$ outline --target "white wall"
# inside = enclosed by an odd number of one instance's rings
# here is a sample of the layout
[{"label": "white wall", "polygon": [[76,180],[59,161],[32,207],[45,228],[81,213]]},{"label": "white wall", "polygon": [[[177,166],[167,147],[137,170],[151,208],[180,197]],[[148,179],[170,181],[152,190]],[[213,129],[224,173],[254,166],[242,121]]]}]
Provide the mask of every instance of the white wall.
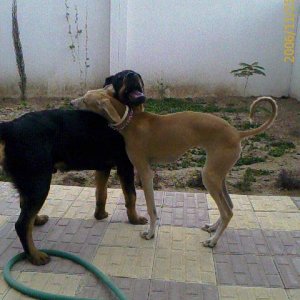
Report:
[{"label": "white wall", "polygon": [[[85,8],[88,3],[89,62],[91,66],[88,70],[88,87],[92,88],[101,86],[106,76],[126,68],[131,68],[141,73],[148,87],[157,88],[157,80],[161,79],[171,87],[171,96],[192,96],[204,94],[243,94],[244,78],[233,78],[229,71],[238,67],[238,63],[243,62],[251,63],[257,60],[266,70],[267,77],[257,76],[249,79],[247,95],[268,95],[279,96],[291,94],[299,98],[300,58],[300,32],[299,28],[296,51],[296,62],[294,66],[283,61],[284,19],[283,0],[162,0],[67,0],[74,18],[74,4],[78,5],[80,26],[84,28]],[[18,16],[28,82],[29,95],[58,96],[75,95],[80,93],[80,84],[79,67],[72,60],[64,0],[18,0]],[[19,78],[17,71],[11,33],[11,0],[0,0],[0,97],[15,96],[19,94],[18,84]],[[296,9],[300,9],[300,0],[295,0]],[[83,52],[80,58],[84,64]]]},{"label": "white wall", "polygon": [[[59,96],[79,93],[80,75],[80,70],[78,64],[73,62],[69,45],[68,24],[66,20],[65,0],[18,0],[18,18],[21,38],[28,82],[29,95],[55,95]],[[88,6],[88,48],[90,68],[88,70],[88,86],[98,86],[109,73],[110,7],[109,0],[87,0],[83,1],[77,0],[69,0],[72,23],[74,15],[74,5],[78,6],[80,26],[84,29],[85,20],[86,2]],[[10,96],[19,94],[17,83],[19,79],[16,65],[11,30],[11,0],[0,0],[0,94]],[[81,59],[84,64],[84,41],[81,37]]]},{"label": "white wall", "polygon": [[186,1],[176,0],[128,0],[127,17],[127,67],[138,70],[143,74],[149,84],[155,84],[155,81],[161,77],[168,83],[172,85],[193,85],[201,91],[214,92],[219,90],[231,93],[242,93],[244,80],[235,78],[229,73],[241,62],[251,63],[257,61],[266,68],[267,77],[255,76],[249,80],[248,94],[253,95],[270,94],[276,96],[287,95],[289,91],[289,85],[291,73],[291,64],[283,62],[283,0],[266,1],[258,0],[190,0]]},{"label": "white wall", "polygon": [[298,23],[297,36],[295,46],[296,44],[295,51],[295,58],[296,58],[295,62],[293,66],[291,83],[290,90],[290,94],[291,96],[296,98],[296,99],[300,100],[300,10],[299,8],[298,19]]}]

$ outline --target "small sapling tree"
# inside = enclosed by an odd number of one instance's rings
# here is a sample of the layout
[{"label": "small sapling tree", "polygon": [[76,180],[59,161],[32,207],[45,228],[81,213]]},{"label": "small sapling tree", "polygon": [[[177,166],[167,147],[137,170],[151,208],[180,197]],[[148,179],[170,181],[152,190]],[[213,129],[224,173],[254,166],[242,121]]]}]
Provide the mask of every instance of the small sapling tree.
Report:
[{"label": "small sapling tree", "polygon": [[256,74],[266,76],[266,75],[264,72],[265,69],[257,64],[259,63],[257,62],[255,62],[251,64],[243,63],[243,62],[238,65],[242,67],[241,68],[234,70],[233,69],[230,73],[234,75],[236,77],[244,77],[246,80],[244,88],[244,95],[245,97],[246,90],[248,83],[249,77],[254,75]]}]

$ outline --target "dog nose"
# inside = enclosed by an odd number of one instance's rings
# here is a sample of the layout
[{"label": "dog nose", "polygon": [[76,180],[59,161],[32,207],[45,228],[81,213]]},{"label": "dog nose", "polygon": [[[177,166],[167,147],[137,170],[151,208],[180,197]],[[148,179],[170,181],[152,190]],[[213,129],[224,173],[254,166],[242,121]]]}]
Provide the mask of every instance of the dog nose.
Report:
[{"label": "dog nose", "polygon": [[74,101],[76,100],[72,100],[70,103],[71,106],[74,106]]}]

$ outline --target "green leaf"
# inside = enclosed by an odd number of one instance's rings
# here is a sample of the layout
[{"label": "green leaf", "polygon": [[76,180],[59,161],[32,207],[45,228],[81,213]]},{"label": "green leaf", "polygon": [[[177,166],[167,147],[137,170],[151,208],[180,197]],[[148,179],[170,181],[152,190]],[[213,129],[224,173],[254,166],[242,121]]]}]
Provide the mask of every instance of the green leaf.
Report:
[{"label": "green leaf", "polygon": [[250,67],[252,65],[245,63],[241,63],[238,65],[243,66]]},{"label": "green leaf", "polygon": [[255,70],[254,73],[257,74],[263,75],[265,76],[267,75],[263,72],[259,70]]}]

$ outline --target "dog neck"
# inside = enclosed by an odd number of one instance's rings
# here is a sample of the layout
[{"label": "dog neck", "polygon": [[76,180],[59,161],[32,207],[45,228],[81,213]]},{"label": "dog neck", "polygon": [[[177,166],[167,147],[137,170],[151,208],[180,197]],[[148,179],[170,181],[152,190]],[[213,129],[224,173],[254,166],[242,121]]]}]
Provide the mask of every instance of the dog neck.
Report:
[{"label": "dog neck", "polygon": [[124,129],[128,126],[134,116],[135,115],[139,113],[144,111],[144,107],[143,104],[133,107],[132,108],[122,103],[118,100],[112,97],[110,99],[113,106],[116,111],[120,117],[121,121],[117,123],[109,123],[111,124],[109,126],[113,129],[118,131],[124,133]]},{"label": "dog neck", "polygon": [[116,123],[115,124],[111,123],[108,125],[113,129],[119,131],[119,132],[126,128],[130,122],[133,116],[133,111],[129,106],[125,106],[125,111],[122,118],[120,122]]}]

